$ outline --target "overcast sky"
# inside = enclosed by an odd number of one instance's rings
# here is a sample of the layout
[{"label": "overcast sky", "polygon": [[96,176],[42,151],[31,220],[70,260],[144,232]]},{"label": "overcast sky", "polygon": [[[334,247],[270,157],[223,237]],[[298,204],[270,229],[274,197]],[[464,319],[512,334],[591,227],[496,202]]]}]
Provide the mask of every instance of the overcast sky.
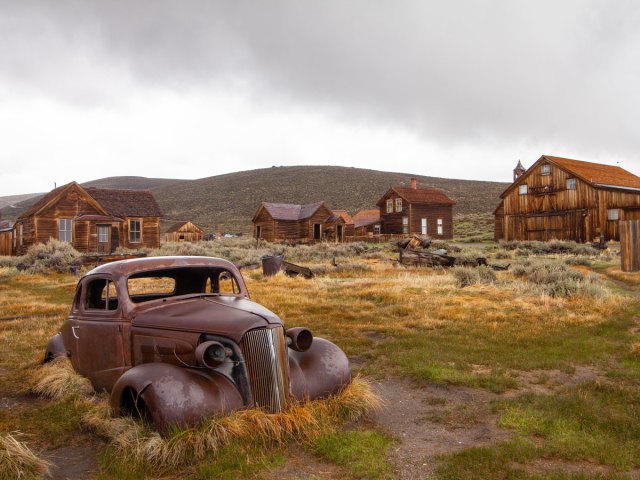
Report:
[{"label": "overcast sky", "polygon": [[527,167],[543,153],[616,165],[640,175],[640,1],[516,1],[402,1],[392,0],[242,1],[63,1],[0,0],[0,195],[50,190],[53,185],[117,175],[177,178],[200,178],[234,171],[282,165],[342,165],[452,178],[508,181],[519,158]]}]

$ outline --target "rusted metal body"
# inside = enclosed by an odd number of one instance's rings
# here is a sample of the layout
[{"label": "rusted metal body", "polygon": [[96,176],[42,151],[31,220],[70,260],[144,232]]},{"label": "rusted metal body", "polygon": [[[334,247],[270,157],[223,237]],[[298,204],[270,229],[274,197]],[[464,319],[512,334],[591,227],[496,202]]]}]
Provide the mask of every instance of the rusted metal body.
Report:
[{"label": "rusted metal body", "polygon": [[88,377],[96,389],[111,392],[111,403],[116,414],[139,414],[147,417],[163,432],[173,425],[182,426],[195,425],[203,419],[243,408],[258,407],[270,412],[281,411],[289,401],[324,397],[340,391],[352,379],[347,357],[335,344],[315,337],[305,328],[284,329],[282,322],[274,313],[251,301],[240,272],[233,264],[225,260],[206,257],[158,257],[119,261],[95,268],[80,280],[70,313],[59,333],[50,340],[44,360],[66,354],[78,372]]}]

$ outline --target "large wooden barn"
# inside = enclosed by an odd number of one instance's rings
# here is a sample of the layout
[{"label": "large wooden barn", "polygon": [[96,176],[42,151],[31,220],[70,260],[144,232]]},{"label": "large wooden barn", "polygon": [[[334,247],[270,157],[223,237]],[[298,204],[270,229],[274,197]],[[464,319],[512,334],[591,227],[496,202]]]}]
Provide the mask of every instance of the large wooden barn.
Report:
[{"label": "large wooden barn", "polygon": [[380,210],[380,222],[382,234],[417,234],[439,239],[449,239],[453,237],[453,205],[456,203],[440,190],[433,188],[418,188],[416,178],[411,178],[411,188],[401,187],[391,187],[377,203]]},{"label": "large wooden barn", "polygon": [[203,240],[204,236],[204,231],[199,227],[190,221],[185,221],[181,222],[178,222],[172,225],[165,233],[165,241],[170,242],[194,242]]},{"label": "large wooden barn", "polygon": [[137,249],[145,247],[159,248],[160,240],[159,224],[161,213],[157,203],[151,192],[144,190],[134,190],[83,188],[74,181],[49,192],[24,213],[18,217],[13,226],[13,255],[23,255],[29,246],[39,243],[44,243],[52,238],[71,243],[76,250],[86,253],[110,253],[119,247]]},{"label": "large wooden barn", "polygon": [[578,242],[591,241],[597,237],[603,236],[605,240],[619,240],[618,220],[640,219],[640,178],[620,167],[543,155],[527,171],[519,164],[514,171],[514,181],[501,195],[501,203],[495,211],[495,239],[514,240],[573,240]]},{"label": "large wooden barn", "polygon": [[332,212],[323,201],[305,205],[263,202],[256,212],[253,218],[254,237],[272,242],[280,242],[303,243],[318,241],[344,241],[348,231],[353,231],[353,222],[347,213],[343,211]]}]

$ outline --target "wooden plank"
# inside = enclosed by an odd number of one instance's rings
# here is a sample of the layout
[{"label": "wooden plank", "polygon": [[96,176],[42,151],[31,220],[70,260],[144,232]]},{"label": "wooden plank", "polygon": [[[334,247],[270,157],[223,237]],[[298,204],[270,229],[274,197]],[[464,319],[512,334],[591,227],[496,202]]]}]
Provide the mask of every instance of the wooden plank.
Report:
[{"label": "wooden plank", "polygon": [[619,222],[621,257],[621,270],[627,272],[635,272],[640,270],[640,220],[628,220]]}]

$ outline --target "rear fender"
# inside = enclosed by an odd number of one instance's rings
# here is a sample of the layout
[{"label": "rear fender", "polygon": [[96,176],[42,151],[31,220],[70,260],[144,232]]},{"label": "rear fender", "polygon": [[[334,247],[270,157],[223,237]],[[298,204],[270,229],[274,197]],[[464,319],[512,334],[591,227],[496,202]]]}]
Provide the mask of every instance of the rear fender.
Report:
[{"label": "rear fender", "polygon": [[67,352],[61,332],[59,332],[49,339],[45,352],[44,363],[48,362],[59,356],[67,356]]},{"label": "rear fender", "polygon": [[132,405],[141,416],[147,416],[160,432],[168,432],[172,426],[184,427],[197,426],[204,418],[221,415],[244,407],[242,398],[234,383],[225,376],[217,372],[209,370],[197,370],[180,367],[164,363],[148,363],[133,367],[123,374],[115,384],[111,394],[111,405],[116,416],[135,412]]},{"label": "rear fender", "polygon": [[322,398],[340,392],[351,380],[351,373],[348,358],[338,346],[322,338],[314,337],[311,347],[306,352],[300,352],[289,349],[289,365],[291,390],[294,397],[299,400]]}]

